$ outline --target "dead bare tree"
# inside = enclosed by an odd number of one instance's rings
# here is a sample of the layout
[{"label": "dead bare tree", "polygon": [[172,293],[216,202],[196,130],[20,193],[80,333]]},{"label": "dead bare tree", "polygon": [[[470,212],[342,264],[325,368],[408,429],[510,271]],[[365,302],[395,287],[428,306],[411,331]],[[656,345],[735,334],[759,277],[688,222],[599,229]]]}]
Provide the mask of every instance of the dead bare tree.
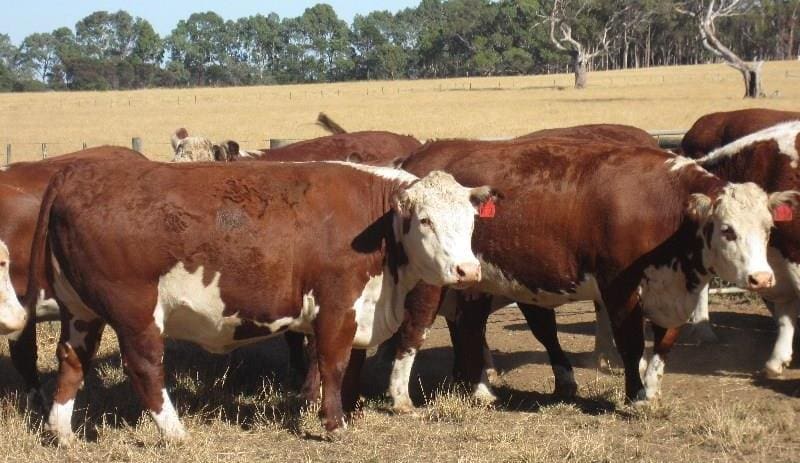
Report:
[{"label": "dead bare tree", "polygon": [[[676,9],[681,12],[697,19],[701,39],[704,47],[727,64],[740,72],[744,80],[746,98],[756,98],[764,96],[761,79],[761,72],[763,61],[754,61],[748,62],[742,59],[735,53],[727,47],[718,39],[715,22],[721,18],[733,17],[745,13],[756,4],[751,0],[711,0],[706,3],[705,1],[694,1],[678,5]],[[691,7],[685,7],[688,3]]]},{"label": "dead bare tree", "polygon": [[571,58],[573,71],[575,75],[575,88],[581,89],[585,87],[587,82],[588,65],[593,58],[609,51],[609,32],[612,28],[619,13],[612,15],[603,27],[601,32],[593,41],[591,51],[588,46],[585,38],[583,44],[573,37],[572,26],[567,22],[576,18],[587,9],[590,3],[586,1],[572,2],[577,4],[573,13],[568,12],[564,0],[554,0],[551,12],[547,18],[550,25],[550,40],[557,49],[568,54]]}]

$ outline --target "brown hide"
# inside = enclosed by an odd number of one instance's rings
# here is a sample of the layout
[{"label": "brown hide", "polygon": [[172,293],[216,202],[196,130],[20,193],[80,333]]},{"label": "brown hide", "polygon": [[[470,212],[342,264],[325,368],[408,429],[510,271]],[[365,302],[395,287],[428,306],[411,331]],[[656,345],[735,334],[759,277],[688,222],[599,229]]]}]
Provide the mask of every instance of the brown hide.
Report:
[{"label": "brown hide", "polygon": [[576,126],[541,130],[525,135],[518,137],[518,139],[533,139],[555,137],[569,138],[575,140],[583,140],[610,143],[616,143],[639,146],[643,146],[655,148],[659,148],[657,140],[647,132],[636,127],[626,125],[614,124],[587,124]]},{"label": "brown hide", "polygon": [[422,145],[413,137],[381,131],[364,131],[331,135],[298,142],[279,148],[264,150],[256,157],[261,160],[292,162],[337,160],[355,162],[379,166],[391,166],[394,160],[407,156]]},{"label": "brown hide", "polygon": [[697,120],[683,138],[681,146],[682,152],[687,156],[695,158],[702,157],[717,148],[750,134],[782,122],[793,120],[800,120],[800,112],[782,111],[758,108],[725,112],[718,112],[705,115]]}]

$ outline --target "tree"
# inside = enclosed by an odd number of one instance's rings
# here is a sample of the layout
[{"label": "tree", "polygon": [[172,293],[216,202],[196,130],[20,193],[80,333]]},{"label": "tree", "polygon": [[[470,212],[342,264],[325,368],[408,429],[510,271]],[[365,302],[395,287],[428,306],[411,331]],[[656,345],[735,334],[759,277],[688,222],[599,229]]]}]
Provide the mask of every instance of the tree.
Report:
[{"label": "tree", "polygon": [[679,11],[697,19],[699,31],[703,46],[709,51],[742,74],[745,86],[745,97],[754,98],[764,96],[761,81],[761,68],[764,61],[757,61],[747,62],[742,59],[719,40],[715,22],[723,18],[728,18],[742,14],[755,6],[755,1],[737,0],[711,0],[706,3],[705,1],[692,2],[688,4],[681,4],[677,7]]},{"label": "tree", "polygon": [[[615,24],[618,15],[628,7],[623,8],[610,15],[595,2],[588,0],[553,0],[548,19],[551,43],[559,50],[570,56],[575,77],[575,88],[581,89],[586,86],[587,79],[588,65],[592,59],[609,51],[609,32]],[[573,35],[573,23],[583,28],[582,41],[578,41]],[[586,27],[588,18],[592,18],[602,24]]]},{"label": "tree", "polygon": [[316,58],[313,80],[342,80],[351,68],[348,62],[349,36],[349,30],[346,22],[338,18],[334,9],[329,4],[318,4],[310,8],[307,8],[301,16],[299,24],[305,36],[307,51]]},{"label": "tree", "polygon": [[191,74],[195,83],[202,86],[205,82],[205,74],[206,68],[213,64],[221,64],[225,56],[226,45],[220,38],[224,36],[226,24],[220,16],[213,12],[194,13],[186,20],[180,20],[167,40],[167,46],[171,53],[171,59],[182,62],[184,66]]},{"label": "tree", "polygon": [[52,34],[48,33],[35,33],[26,37],[21,44],[19,51],[19,64],[22,69],[31,76],[38,75],[38,79],[43,82],[47,80],[53,66],[59,62],[59,58],[57,54],[57,44]]}]

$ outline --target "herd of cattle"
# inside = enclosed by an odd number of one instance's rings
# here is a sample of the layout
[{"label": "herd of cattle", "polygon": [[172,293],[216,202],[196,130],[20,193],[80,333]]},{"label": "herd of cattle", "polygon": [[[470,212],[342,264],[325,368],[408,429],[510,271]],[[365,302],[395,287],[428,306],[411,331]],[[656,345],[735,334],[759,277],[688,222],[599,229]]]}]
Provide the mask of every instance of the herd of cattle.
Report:
[{"label": "herd of cattle", "polygon": [[[515,302],[551,359],[557,394],[571,397],[578,391],[572,367],[558,340],[554,308],[572,301],[593,300],[598,312],[597,351],[616,345],[624,366],[626,399],[639,404],[658,396],[666,359],[684,323],[708,321],[706,287],[714,276],[759,293],[775,316],[780,332],[764,372],[777,377],[790,362],[800,294],[800,225],[792,218],[800,202],[800,113],[754,109],[704,115],[685,136],[679,155],[661,149],[650,135],[636,127],[602,124],[539,131],[508,141],[438,140],[422,144],[412,137],[377,131],[348,133],[327,118],[320,119],[334,134],[276,149],[244,151],[234,140],[216,144],[180,129],[171,137],[177,163],[151,162],[135,151],[106,145],[32,163],[14,163],[0,171],[0,334],[9,335],[11,358],[31,397],[40,395],[35,324],[47,307],[60,308],[61,334],[56,350],[60,367],[47,425],[62,445],[74,439],[71,423],[75,398],[107,324],[117,333],[124,366],[134,390],[166,439],[182,439],[186,434],[164,385],[163,336],[191,341],[212,352],[224,352],[285,332],[294,364],[308,357],[302,394],[315,401],[322,385],[321,416],[329,432],[342,426],[357,404],[359,375],[367,349],[393,338],[396,351],[389,392],[397,411],[412,409],[408,386],[413,360],[437,314],[447,318],[455,355],[454,377],[469,385],[478,400],[495,400],[488,378],[493,361],[484,336],[487,318],[494,310]],[[644,319],[650,320],[654,336],[654,356],[644,359]]]}]

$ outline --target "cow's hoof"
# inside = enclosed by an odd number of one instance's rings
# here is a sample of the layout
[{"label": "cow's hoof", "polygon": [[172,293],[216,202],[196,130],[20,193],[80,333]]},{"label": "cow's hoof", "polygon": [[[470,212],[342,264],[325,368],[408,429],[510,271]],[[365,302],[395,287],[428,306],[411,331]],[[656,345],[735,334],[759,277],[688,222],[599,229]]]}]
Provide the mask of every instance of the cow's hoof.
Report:
[{"label": "cow's hoof", "polygon": [[633,397],[629,398],[630,405],[636,408],[640,408],[648,406],[650,404],[650,400],[648,398],[647,391],[643,388],[636,393]]},{"label": "cow's hoof", "polygon": [[566,399],[570,399],[574,398],[577,394],[578,390],[578,385],[574,382],[556,382],[554,391],[554,395],[559,398]]},{"label": "cow's hoof", "polygon": [[499,377],[499,375],[496,369],[494,368],[490,368],[485,370],[486,377],[490,384],[492,384],[496,383]]},{"label": "cow's hoof", "polygon": [[496,402],[497,398],[488,386],[480,382],[475,388],[472,396],[475,401],[482,405],[490,405]]},{"label": "cow's hoof", "polygon": [[53,442],[57,447],[62,448],[69,448],[75,445],[77,438],[74,433],[56,433],[51,431],[53,436]]},{"label": "cow's hoof", "polygon": [[776,379],[782,377],[785,366],[790,362],[783,362],[779,360],[769,360],[766,364],[764,368],[763,373],[767,378],[772,379]]},{"label": "cow's hoof", "polygon": [[689,333],[689,338],[694,341],[700,344],[717,344],[720,342],[719,338],[714,331],[710,322],[708,321],[703,321],[692,325],[692,328]]},{"label": "cow's hoof", "polygon": [[179,444],[187,441],[190,435],[182,427],[180,428],[172,429],[162,434],[162,437],[165,442],[172,444]]},{"label": "cow's hoof", "polygon": [[416,410],[410,398],[406,396],[407,397],[396,398],[394,399],[392,409],[393,413],[397,414],[414,415]]}]

